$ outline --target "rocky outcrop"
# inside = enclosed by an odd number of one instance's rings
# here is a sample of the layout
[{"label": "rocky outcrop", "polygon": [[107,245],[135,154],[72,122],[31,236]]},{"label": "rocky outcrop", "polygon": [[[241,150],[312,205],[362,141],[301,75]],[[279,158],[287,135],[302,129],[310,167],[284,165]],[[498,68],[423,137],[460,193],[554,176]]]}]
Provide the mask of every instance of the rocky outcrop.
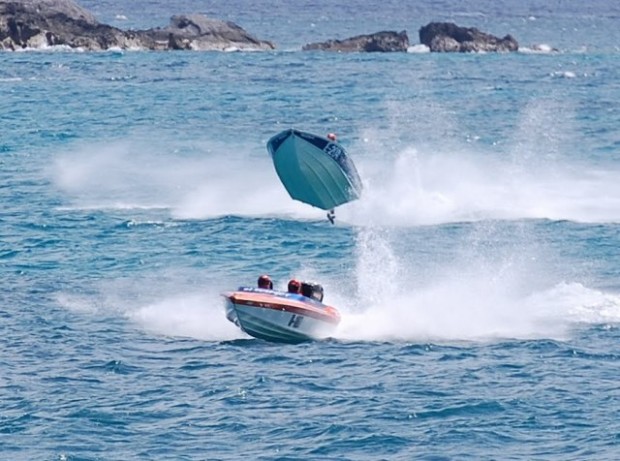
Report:
[{"label": "rocky outcrop", "polygon": [[431,52],[509,52],[518,51],[519,46],[517,41],[510,35],[501,38],[482,32],[475,28],[468,28],[460,27],[452,23],[445,23],[433,22],[419,29],[420,42],[429,47]]},{"label": "rocky outcrop", "polygon": [[174,16],[168,27],[136,31],[126,31],[107,25],[99,23],[94,16],[70,0],[0,0],[0,50],[13,50],[23,48],[41,48],[60,45],[87,50],[105,50],[110,48],[160,50],[270,50],[275,48],[271,42],[259,40],[234,23],[215,20],[202,15]]},{"label": "rocky outcrop", "polygon": [[154,40],[160,44],[166,44],[163,49],[220,50],[271,50],[276,48],[271,42],[260,40],[250,35],[242,28],[231,22],[225,22],[209,18],[199,14],[185,15],[173,16],[168,27],[161,29],[150,29],[146,31],[141,31],[140,34]]},{"label": "rocky outcrop", "polygon": [[343,40],[331,40],[324,42],[307,44],[301,48],[305,51],[316,50],[344,52],[406,52],[409,45],[409,40],[406,31],[399,32],[389,31],[384,31],[371,34],[357,36]]}]

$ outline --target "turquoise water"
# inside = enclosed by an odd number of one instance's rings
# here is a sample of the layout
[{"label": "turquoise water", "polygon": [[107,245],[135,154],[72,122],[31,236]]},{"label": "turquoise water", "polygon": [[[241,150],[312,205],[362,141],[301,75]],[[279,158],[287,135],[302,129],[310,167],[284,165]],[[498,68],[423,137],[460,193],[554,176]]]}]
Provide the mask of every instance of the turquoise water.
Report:
[{"label": "turquoise water", "polygon": [[[617,6],[602,3],[534,5],[460,4],[457,8],[430,2],[404,9],[392,1],[375,4],[313,2],[297,8],[275,2],[148,5],[146,13],[109,1],[83,4],[104,21],[125,27],[162,26],[173,13],[199,11],[236,22],[260,38],[276,41],[279,51],[267,53],[25,52],[0,54],[0,201],[0,345],[0,453],[11,460],[235,459],[294,460],[617,459],[620,455],[620,393],[616,384],[620,349],[620,164]],[[339,308],[344,318],[333,340],[301,345],[276,345],[248,338],[225,319],[219,292],[253,282],[260,273],[269,273],[280,288],[293,276],[322,282],[328,303]],[[290,200],[278,180],[264,145],[271,135],[290,126],[318,133],[336,132],[358,166],[365,188],[362,199],[337,209],[337,226],[331,226],[321,211]],[[433,19],[454,21],[502,35],[512,32],[522,45],[545,44],[559,49],[558,54],[523,52],[509,55],[361,54],[301,53],[303,43],[386,29],[407,29],[414,44],[418,28]]]}]

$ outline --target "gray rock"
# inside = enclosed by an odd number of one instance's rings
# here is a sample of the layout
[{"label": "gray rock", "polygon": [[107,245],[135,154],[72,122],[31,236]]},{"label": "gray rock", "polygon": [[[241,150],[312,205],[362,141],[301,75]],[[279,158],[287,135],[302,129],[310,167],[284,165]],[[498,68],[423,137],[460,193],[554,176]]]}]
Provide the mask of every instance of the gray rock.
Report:
[{"label": "gray rock", "polygon": [[457,52],[461,51],[461,46],[459,42],[453,38],[445,35],[439,35],[432,38],[429,48],[433,51],[452,52]]},{"label": "gray rock", "polygon": [[433,22],[419,29],[420,42],[428,47],[433,52],[509,52],[518,51],[519,46],[517,41],[510,35],[501,38],[482,32],[475,28],[468,28],[460,27],[452,23],[443,23]]},{"label": "gray rock", "polygon": [[271,42],[259,40],[234,23],[212,19],[200,14],[173,16],[168,27],[152,29],[140,32],[160,43],[169,43],[164,49],[224,50],[236,49],[241,50],[271,50],[276,49]]},{"label": "gray rock", "polygon": [[98,23],[94,16],[70,0],[0,0],[0,50],[13,50],[23,48],[42,48],[50,46],[61,45],[88,50],[104,50],[112,48],[129,49],[170,50],[190,49],[199,50],[270,50],[275,48],[271,42],[256,39],[234,23],[211,19],[201,15],[175,16],[168,27],[137,31],[124,31],[108,25]]},{"label": "gray rock", "polygon": [[331,40],[323,42],[307,44],[302,47],[303,51],[317,50],[343,52],[406,52],[409,46],[409,40],[406,31],[399,32],[389,31],[384,31],[371,34],[357,36],[343,40]]}]

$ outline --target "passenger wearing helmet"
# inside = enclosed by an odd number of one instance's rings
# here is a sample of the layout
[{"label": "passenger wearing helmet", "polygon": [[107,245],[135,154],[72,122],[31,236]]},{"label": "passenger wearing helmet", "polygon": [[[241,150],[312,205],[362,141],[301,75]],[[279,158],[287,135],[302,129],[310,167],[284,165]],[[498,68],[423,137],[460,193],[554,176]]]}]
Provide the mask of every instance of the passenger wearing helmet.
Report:
[{"label": "passenger wearing helmet", "polygon": [[298,280],[294,279],[291,279],[288,284],[288,292],[290,293],[294,293],[299,294],[301,290],[301,284]]},{"label": "passenger wearing helmet", "polygon": [[302,281],[301,284],[301,294],[307,297],[315,300],[321,302],[323,301],[324,292],[323,288],[320,284],[312,282]]},{"label": "passenger wearing helmet", "polygon": [[273,284],[271,278],[267,275],[261,275],[258,279],[258,287],[266,289],[273,290]]}]

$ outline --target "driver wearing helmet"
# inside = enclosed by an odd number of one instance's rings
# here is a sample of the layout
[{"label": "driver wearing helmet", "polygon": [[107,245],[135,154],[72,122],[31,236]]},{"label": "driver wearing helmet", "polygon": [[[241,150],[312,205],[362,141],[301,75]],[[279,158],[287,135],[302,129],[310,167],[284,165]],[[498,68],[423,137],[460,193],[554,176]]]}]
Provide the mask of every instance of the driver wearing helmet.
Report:
[{"label": "driver wearing helmet", "polygon": [[257,283],[259,288],[270,289],[268,290],[273,290],[273,284],[271,278],[267,275],[261,275],[258,279]]}]

